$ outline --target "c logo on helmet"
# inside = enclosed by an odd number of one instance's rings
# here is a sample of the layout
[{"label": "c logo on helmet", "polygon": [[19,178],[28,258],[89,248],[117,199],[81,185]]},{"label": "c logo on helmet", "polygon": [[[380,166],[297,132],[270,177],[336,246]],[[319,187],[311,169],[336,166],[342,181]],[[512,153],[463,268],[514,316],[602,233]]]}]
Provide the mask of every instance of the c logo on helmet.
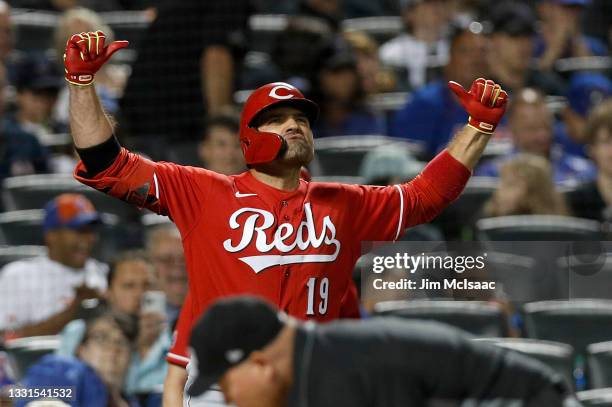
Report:
[{"label": "c logo on helmet", "polygon": [[280,95],[277,93],[279,89],[284,89],[290,92],[291,92],[295,89],[294,87],[290,85],[285,83],[281,83],[270,90],[272,91],[269,92],[269,96],[274,98],[283,100],[292,98],[295,96],[291,93],[290,93],[286,95]]}]

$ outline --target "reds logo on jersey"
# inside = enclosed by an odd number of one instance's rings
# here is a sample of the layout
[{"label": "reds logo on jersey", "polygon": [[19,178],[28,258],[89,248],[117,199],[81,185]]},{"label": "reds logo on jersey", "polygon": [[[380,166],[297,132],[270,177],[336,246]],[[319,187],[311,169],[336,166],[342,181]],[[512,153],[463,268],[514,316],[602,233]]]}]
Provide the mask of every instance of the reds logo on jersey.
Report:
[{"label": "reds logo on jersey", "polygon": [[[242,257],[238,258],[251,267],[254,272],[258,273],[271,266],[301,263],[310,263],[333,262],[338,256],[341,245],[336,238],[336,227],[329,216],[324,216],[320,230],[316,227],[310,203],[304,203],[305,220],[295,229],[290,223],[282,223],[278,227],[270,243],[265,232],[274,225],[274,215],[266,210],[248,207],[239,209],[232,214],[229,220],[229,227],[234,230],[242,228],[242,237],[235,245],[230,238],[223,242],[223,246],[226,251],[233,253],[239,252],[249,246],[255,237],[255,246],[262,255]],[[264,254],[274,249],[282,253],[288,253],[298,249],[303,252],[311,248],[316,249],[334,246],[334,254],[276,254],[272,255]]]}]

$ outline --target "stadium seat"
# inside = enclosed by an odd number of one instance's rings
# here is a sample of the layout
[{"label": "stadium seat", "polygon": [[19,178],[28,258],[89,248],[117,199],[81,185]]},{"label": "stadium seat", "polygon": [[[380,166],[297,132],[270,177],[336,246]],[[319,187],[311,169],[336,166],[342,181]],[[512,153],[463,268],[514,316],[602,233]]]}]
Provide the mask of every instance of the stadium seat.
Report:
[{"label": "stadium seat", "polygon": [[576,393],[576,397],[584,407],[612,407],[612,388],[605,388],[601,389],[598,389],[582,391]]},{"label": "stadium seat", "polygon": [[45,336],[27,337],[11,340],[5,344],[7,352],[15,364],[18,376],[22,377],[30,366],[43,356],[58,349],[60,342],[59,336],[51,335]]},{"label": "stadium seat", "polygon": [[376,16],[372,17],[366,17],[346,19],[341,22],[341,30],[345,32],[356,31],[361,31],[366,33],[375,39],[379,44],[383,43],[400,34],[404,29],[404,25],[400,16]]},{"label": "stadium seat", "polygon": [[15,30],[15,35],[16,41],[15,48],[24,51],[45,51],[54,47],[53,40],[53,33],[58,21],[59,13],[48,11],[13,8],[11,11],[11,23]]},{"label": "stadium seat", "polygon": [[463,234],[467,231],[471,234],[470,230],[472,225],[481,212],[483,206],[496,189],[498,180],[490,177],[471,177],[462,193],[457,200],[450,205],[435,219],[433,223],[443,228],[447,239],[461,239]]},{"label": "stadium seat", "polygon": [[612,387],[612,341],[589,344],[587,350],[587,363],[590,388],[599,388]]},{"label": "stadium seat", "polygon": [[528,337],[531,338],[556,341],[569,344],[574,348],[577,355],[585,356],[588,344],[612,340],[612,301],[606,300],[584,299],[578,300],[541,301],[530,303],[524,305],[525,330]]},{"label": "stadium seat", "polygon": [[9,263],[15,261],[23,259],[35,257],[44,255],[48,252],[45,246],[26,245],[24,246],[0,246],[0,268]]},{"label": "stadium seat", "polygon": [[547,365],[557,372],[562,374],[567,383],[570,387],[574,387],[574,379],[573,375],[574,365],[574,358],[572,346],[566,344],[557,342],[532,339],[518,338],[478,338],[477,341],[489,343],[524,354],[538,360]]},{"label": "stadium seat", "polygon": [[597,241],[602,239],[601,225],[597,221],[572,217],[551,215],[516,215],[482,219],[477,222],[477,237],[482,241],[579,241],[584,240]]},{"label": "stadium seat", "polygon": [[310,167],[313,176],[324,176],[331,175],[354,176],[359,174],[361,163],[365,155],[374,148],[385,145],[393,146],[399,149],[405,149],[408,155],[419,155],[419,147],[412,143],[407,142],[406,140],[377,135],[362,135],[354,136],[346,135],[348,136],[328,137],[315,140],[315,158]]},{"label": "stadium seat", "polygon": [[606,74],[612,71],[612,57],[608,56],[588,56],[584,57],[572,57],[559,59],[555,63],[555,70],[556,70],[565,74],[570,74],[578,72],[600,72]]},{"label": "stadium seat", "polygon": [[76,181],[71,174],[39,174],[5,178],[3,186],[3,199],[5,210],[42,209],[46,203],[58,195],[66,192],[81,193],[91,200],[98,211],[117,215],[123,220],[131,220],[138,219],[139,215],[137,209],[126,203],[95,190]]},{"label": "stadium seat", "polygon": [[[567,294],[567,298],[584,298],[607,299],[612,300],[612,260],[612,256],[606,242],[577,242],[569,247],[575,252],[572,255],[560,257],[557,261],[558,267],[560,271],[566,271],[557,273],[558,283]],[[584,253],[579,252],[584,249]]]},{"label": "stadium seat", "polygon": [[435,320],[455,326],[480,337],[502,337],[507,335],[508,326],[502,310],[497,304],[481,301],[432,301],[415,300],[411,301],[387,301],[376,304],[374,308],[375,315],[384,316],[395,316],[403,318]]},{"label": "stadium seat", "polygon": [[493,252],[487,252],[486,269],[487,277],[496,282],[498,287],[513,304],[521,304],[538,300],[546,295],[550,282],[542,277],[537,269],[536,262],[533,258],[509,253]]},{"label": "stadium seat", "polygon": [[[110,261],[119,251],[130,248],[141,247],[143,240],[143,227],[138,223],[121,222],[119,218],[115,215],[103,213],[101,216],[104,223],[97,228],[99,236],[93,251],[93,257],[104,261]],[[43,210],[24,210],[0,213],[0,241],[7,245],[44,245],[43,221],[44,217]]]},{"label": "stadium seat", "polygon": [[9,245],[44,245],[44,241],[42,231],[43,210],[32,209],[26,210],[12,211],[0,213],[0,244]]}]

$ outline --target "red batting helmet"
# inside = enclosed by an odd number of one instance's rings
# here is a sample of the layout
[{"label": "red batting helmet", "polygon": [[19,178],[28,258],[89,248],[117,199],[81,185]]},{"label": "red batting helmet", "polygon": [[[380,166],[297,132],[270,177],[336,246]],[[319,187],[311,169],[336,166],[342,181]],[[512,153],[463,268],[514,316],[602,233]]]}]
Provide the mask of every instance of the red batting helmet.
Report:
[{"label": "red batting helmet", "polygon": [[252,126],[255,118],[265,110],[273,106],[290,106],[300,110],[305,114],[311,124],[317,119],[319,111],[318,106],[312,101],[306,98],[296,87],[284,82],[274,82],[263,86],[257,89],[250,95],[245,104],[242,112],[240,124],[240,142],[247,164],[259,164],[274,161],[285,147],[286,142],[279,134],[268,132],[260,132]]}]

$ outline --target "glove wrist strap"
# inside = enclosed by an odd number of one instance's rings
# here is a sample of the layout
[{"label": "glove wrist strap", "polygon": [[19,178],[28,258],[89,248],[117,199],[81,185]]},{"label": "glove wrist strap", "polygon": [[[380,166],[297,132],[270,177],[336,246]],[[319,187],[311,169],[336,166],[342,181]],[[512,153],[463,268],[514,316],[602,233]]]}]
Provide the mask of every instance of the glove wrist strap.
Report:
[{"label": "glove wrist strap", "polygon": [[468,125],[473,128],[480,132],[487,134],[491,134],[495,131],[496,126],[489,123],[482,122],[475,119],[470,116],[468,121]]}]

